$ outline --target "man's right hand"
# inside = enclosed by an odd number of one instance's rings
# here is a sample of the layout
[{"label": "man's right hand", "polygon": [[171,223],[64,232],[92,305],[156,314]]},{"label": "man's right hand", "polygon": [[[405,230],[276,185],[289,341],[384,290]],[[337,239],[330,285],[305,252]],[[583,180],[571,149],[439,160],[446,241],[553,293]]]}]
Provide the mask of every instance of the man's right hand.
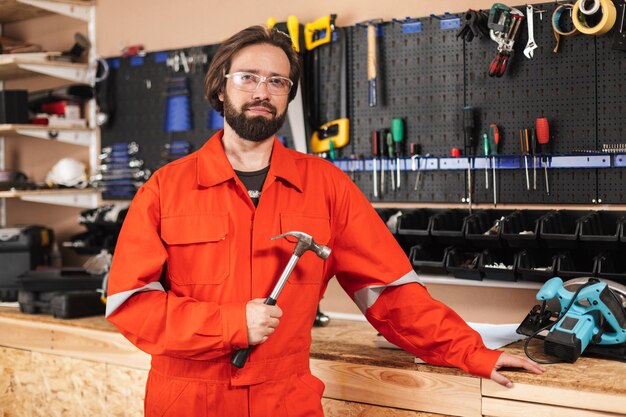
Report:
[{"label": "man's right hand", "polygon": [[270,335],[274,332],[279,323],[279,319],[283,313],[279,306],[272,306],[264,304],[265,299],[253,299],[246,304],[246,313],[248,333],[248,343],[250,346],[260,344],[266,341]]}]

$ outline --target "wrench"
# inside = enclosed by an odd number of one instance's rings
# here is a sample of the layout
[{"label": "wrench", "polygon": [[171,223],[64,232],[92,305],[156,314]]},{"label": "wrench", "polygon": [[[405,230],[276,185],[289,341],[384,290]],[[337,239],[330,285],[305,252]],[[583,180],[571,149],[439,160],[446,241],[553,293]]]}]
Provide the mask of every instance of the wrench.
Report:
[{"label": "wrench", "polygon": [[524,55],[529,59],[533,59],[534,50],[539,46],[535,42],[534,38],[533,19],[533,15],[534,13],[532,5],[527,5],[527,19],[528,37],[528,41],[526,46],[524,50]]}]

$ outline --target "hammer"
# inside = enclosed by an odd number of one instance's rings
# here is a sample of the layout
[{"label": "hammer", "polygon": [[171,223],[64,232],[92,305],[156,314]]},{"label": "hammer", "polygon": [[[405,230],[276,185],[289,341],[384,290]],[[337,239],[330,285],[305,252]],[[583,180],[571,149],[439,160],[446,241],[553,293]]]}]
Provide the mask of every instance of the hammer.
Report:
[{"label": "hammer", "polygon": [[[303,232],[295,231],[291,231],[271,238],[271,241],[288,236],[296,237],[298,240],[291,258],[282,273],[270,296],[265,300],[264,304],[269,305],[275,305],[280,294],[287,280],[299,259],[305,252],[311,250],[318,256],[323,259],[327,259],[332,251],[329,247],[315,243],[313,237]],[[236,350],[231,359],[231,364],[238,368],[243,368],[252,347]]]}]

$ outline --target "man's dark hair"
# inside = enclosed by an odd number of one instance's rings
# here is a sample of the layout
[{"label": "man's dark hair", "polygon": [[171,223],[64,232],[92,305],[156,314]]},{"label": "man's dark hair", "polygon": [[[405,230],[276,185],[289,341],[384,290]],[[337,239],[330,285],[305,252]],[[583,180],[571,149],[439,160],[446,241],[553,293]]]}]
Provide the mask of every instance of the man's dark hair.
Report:
[{"label": "man's dark hair", "polygon": [[224,91],[226,82],[225,74],[229,73],[233,55],[242,49],[248,46],[260,44],[267,44],[281,48],[285,53],[290,63],[290,72],[289,77],[294,84],[289,94],[289,101],[293,100],[297,92],[298,83],[300,78],[301,66],[300,59],[293,47],[292,41],[288,35],[274,28],[270,29],[262,26],[251,26],[235,34],[221,44],[218,49],[211,62],[204,81],[205,91],[205,95],[212,107],[222,115],[224,111],[223,106],[223,102],[219,100],[218,94]]}]

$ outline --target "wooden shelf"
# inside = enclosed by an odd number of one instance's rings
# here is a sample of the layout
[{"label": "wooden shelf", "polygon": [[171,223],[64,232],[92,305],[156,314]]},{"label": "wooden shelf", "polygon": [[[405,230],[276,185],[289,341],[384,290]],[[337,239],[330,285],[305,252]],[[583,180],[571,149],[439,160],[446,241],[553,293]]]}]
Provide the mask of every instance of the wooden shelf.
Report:
[{"label": "wooden shelf", "polygon": [[[489,203],[472,204],[472,210],[487,210],[491,209],[510,210],[581,210],[594,210],[617,211],[622,211],[626,210],[626,204],[501,204],[499,203],[495,206]],[[419,202],[386,202],[372,201],[371,203],[374,208],[381,209],[393,208],[394,209],[416,209],[420,208],[443,209],[468,209],[468,204],[464,203],[445,203],[431,202],[427,203]]]},{"label": "wooden shelf", "polygon": [[5,137],[26,137],[60,142],[89,147],[94,144],[96,133],[95,129],[79,127],[58,127],[38,125],[16,124],[0,124],[0,138]]},{"label": "wooden shelf", "polygon": [[0,80],[6,80],[26,78],[38,75],[45,75],[63,79],[79,83],[92,84],[94,71],[90,69],[88,64],[84,63],[75,63],[51,60],[60,53],[48,53],[8,54],[0,55]]},{"label": "wooden shelf", "polygon": [[88,208],[94,208],[98,206],[100,199],[100,192],[92,188],[84,189],[51,189],[29,190],[0,191],[0,198],[19,198],[25,201],[73,207]]},{"label": "wooden shelf", "polygon": [[[0,0],[0,24],[5,24],[54,14],[54,12],[46,10],[36,6],[32,6],[16,0]],[[90,6],[94,5],[94,2],[89,0],[49,0],[40,3],[65,5],[70,6]]]}]

